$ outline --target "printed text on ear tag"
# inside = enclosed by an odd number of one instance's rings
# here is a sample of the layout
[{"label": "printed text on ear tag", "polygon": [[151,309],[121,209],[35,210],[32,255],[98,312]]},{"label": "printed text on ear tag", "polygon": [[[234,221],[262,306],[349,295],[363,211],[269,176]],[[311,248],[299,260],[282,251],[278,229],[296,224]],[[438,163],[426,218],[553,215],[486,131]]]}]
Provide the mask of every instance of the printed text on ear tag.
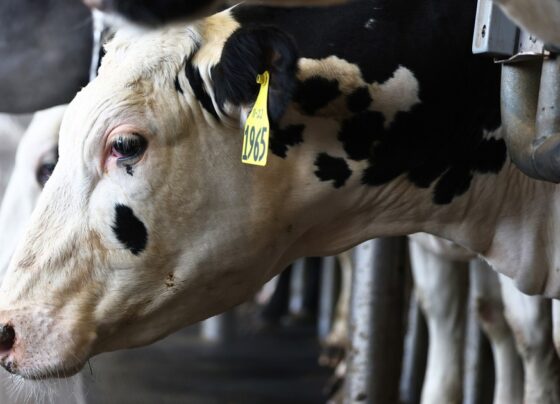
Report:
[{"label": "printed text on ear tag", "polygon": [[269,74],[266,70],[263,74],[257,76],[257,82],[261,85],[257,99],[249,115],[245,125],[242,156],[242,162],[248,164],[265,166],[267,162],[269,139],[269,134],[270,130],[267,109],[267,105],[269,81]]}]

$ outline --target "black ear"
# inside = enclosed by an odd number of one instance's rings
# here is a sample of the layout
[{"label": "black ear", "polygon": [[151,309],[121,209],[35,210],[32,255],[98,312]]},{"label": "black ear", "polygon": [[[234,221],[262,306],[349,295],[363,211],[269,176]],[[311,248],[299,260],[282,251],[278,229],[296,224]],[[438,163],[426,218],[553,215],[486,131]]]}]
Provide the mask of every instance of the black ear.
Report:
[{"label": "black ear", "polygon": [[262,74],[267,69],[270,74],[268,105],[268,112],[270,121],[277,121],[283,114],[293,94],[295,88],[298,56],[295,44],[291,37],[277,28],[265,26],[251,26],[239,28],[229,37],[225,44],[220,61],[214,68],[212,72],[216,100],[221,109],[227,101],[239,106],[252,104],[257,98],[259,86],[256,81],[257,74]]}]

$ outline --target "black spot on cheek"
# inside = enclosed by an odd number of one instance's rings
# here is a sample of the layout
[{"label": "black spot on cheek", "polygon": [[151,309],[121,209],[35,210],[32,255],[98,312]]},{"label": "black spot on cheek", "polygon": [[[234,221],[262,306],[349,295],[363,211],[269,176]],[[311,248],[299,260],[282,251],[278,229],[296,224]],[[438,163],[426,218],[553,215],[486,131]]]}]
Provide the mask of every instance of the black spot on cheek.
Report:
[{"label": "black spot on cheek", "polygon": [[133,166],[129,165],[124,166],[126,167],[126,171],[128,175],[133,176],[134,172],[132,167]]},{"label": "black spot on cheek", "polygon": [[333,157],[325,153],[320,153],[315,160],[315,165],[317,169],[314,174],[322,181],[334,181],[333,185],[335,188],[339,188],[343,186],[351,175],[352,172],[344,158]]},{"label": "black spot on cheek", "polygon": [[117,204],[115,207],[115,218],[114,225],[112,228],[118,240],[135,255],[137,255],[144,251],[146,246],[148,237],[146,228],[142,221],[137,218],[131,208],[125,205]]}]

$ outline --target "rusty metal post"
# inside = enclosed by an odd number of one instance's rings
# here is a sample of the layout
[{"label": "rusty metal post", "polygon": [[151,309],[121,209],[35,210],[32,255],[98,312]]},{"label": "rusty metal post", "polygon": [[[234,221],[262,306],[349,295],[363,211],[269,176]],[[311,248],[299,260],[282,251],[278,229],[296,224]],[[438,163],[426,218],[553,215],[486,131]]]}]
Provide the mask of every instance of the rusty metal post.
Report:
[{"label": "rusty metal post", "polygon": [[335,306],[337,302],[336,285],[336,257],[332,256],[322,258],[322,265],[320,277],[320,293],[319,302],[318,325],[318,335],[321,342],[328,335],[332,328]]},{"label": "rusty metal post", "polygon": [[368,241],[355,248],[355,268],[353,276],[351,307],[350,335],[351,345],[348,361],[348,373],[345,389],[345,403],[397,403],[399,398],[399,383],[402,360],[404,325],[403,311],[405,274],[404,265],[405,238],[385,238]]}]

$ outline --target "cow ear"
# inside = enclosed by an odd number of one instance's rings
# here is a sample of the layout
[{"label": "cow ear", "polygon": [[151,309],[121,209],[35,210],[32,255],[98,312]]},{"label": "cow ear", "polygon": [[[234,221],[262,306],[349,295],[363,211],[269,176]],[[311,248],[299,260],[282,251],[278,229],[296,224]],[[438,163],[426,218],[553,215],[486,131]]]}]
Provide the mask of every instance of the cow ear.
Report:
[{"label": "cow ear", "polygon": [[295,44],[291,37],[277,28],[265,26],[241,27],[233,33],[225,43],[219,63],[213,68],[214,93],[218,104],[222,110],[226,102],[239,107],[249,107],[256,101],[260,86],[256,81],[257,75],[269,70],[270,75],[268,101],[268,112],[270,121],[277,121],[283,114],[293,94],[296,83],[297,62],[298,58]]}]

